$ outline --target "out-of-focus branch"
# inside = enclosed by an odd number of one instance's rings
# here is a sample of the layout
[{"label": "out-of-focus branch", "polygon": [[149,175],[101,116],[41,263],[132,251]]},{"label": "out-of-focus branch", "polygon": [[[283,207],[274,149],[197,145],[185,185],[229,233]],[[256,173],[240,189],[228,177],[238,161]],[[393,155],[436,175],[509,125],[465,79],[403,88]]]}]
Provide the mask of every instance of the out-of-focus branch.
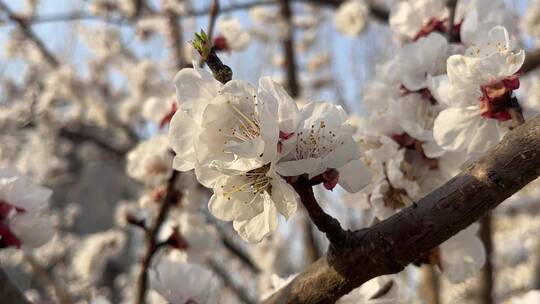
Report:
[{"label": "out-of-focus branch", "polygon": [[[35,24],[55,22],[67,22],[83,20],[88,20],[99,21],[114,24],[121,26],[126,26],[130,25],[129,19],[125,18],[112,18],[104,19],[83,11],[76,11],[68,13],[59,13],[43,15],[36,15],[27,20],[27,24]],[[228,13],[241,10],[245,10],[259,6],[272,6],[279,3],[275,0],[255,0],[255,1],[244,3],[233,3],[221,8],[219,12]],[[381,22],[388,22],[389,12],[383,8],[370,4],[370,15]],[[334,8],[340,5],[345,0],[289,0],[292,2],[305,3],[309,3],[317,5],[333,7]],[[187,11],[179,18],[197,17],[209,14],[210,8],[204,8]],[[165,18],[166,14],[159,12],[146,12],[137,16],[138,20],[156,18]],[[6,24],[0,20],[0,25]]]},{"label": "out-of-focus branch", "polygon": [[18,290],[18,289],[9,279],[6,273],[0,267],[0,298],[3,302],[7,303],[20,304],[31,304],[31,302],[26,299],[22,292]]},{"label": "out-of-focus branch", "polygon": [[510,131],[501,142],[484,156],[471,164],[455,177],[417,202],[389,218],[369,228],[351,232],[345,247],[334,251],[331,255],[324,256],[301,273],[294,280],[262,303],[332,303],[355,288],[375,277],[402,271],[406,265],[417,260],[445,241],[483,216],[513,194],[538,177],[540,170],[540,116],[537,117]]},{"label": "out-of-focus branch", "polygon": [[208,39],[211,43],[212,41],[213,35],[214,33],[216,20],[219,12],[220,8],[219,0],[212,0],[212,3],[209,9],[209,18],[208,29]]},{"label": "out-of-focus branch", "polygon": [[494,299],[493,294],[494,287],[493,254],[494,253],[493,246],[492,216],[491,211],[483,217],[480,222],[480,228],[479,235],[485,249],[486,255],[486,261],[484,265],[481,270],[479,280],[480,300],[482,304],[489,304],[494,303]]},{"label": "out-of-focus branch", "polygon": [[141,264],[141,271],[137,283],[137,293],[136,304],[144,304],[146,299],[146,293],[148,286],[148,270],[151,265],[152,259],[155,254],[162,245],[158,242],[158,234],[169,213],[170,210],[178,200],[178,195],[174,188],[178,177],[180,173],[177,171],[173,171],[167,183],[164,199],[161,203],[160,209],[157,217],[153,222],[152,226],[145,231],[146,251]]},{"label": "out-of-focus branch", "polygon": [[424,299],[426,304],[440,304],[440,282],[436,272],[433,265],[423,265],[422,268],[421,286],[420,286],[422,294],[422,298]]},{"label": "out-of-focus branch", "polygon": [[534,50],[536,51],[531,51],[526,53],[525,61],[521,69],[522,74],[523,73],[527,73],[535,69],[540,66],[540,50]]},{"label": "out-of-focus branch", "polygon": [[26,37],[28,39],[33,42],[33,43],[45,59],[50,66],[54,67],[58,67],[60,63],[56,57],[48,50],[44,44],[39,38],[32,30],[27,20],[21,17],[16,15],[3,1],[0,1],[0,9],[5,12],[9,20],[13,21],[18,27]]},{"label": "out-of-focus branch", "polygon": [[283,41],[284,61],[286,72],[286,88],[289,94],[294,98],[298,97],[299,93],[299,87],[297,73],[295,49],[294,48],[294,27],[292,21],[292,15],[293,15],[289,1],[290,0],[279,0],[280,4],[280,12],[286,27],[286,34]]},{"label": "out-of-focus branch", "polygon": [[[241,245],[237,244],[228,234],[226,228],[220,223],[218,221],[206,208],[204,211],[208,222],[214,226],[218,232],[220,236],[221,241],[224,247],[228,250],[230,254],[239,259],[249,270],[255,274],[260,273],[260,269],[253,260],[249,253],[244,250]],[[208,190],[207,187],[203,189]]]},{"label": "out-of-focus branch", "polygon": [[111,153],[116,156],[121,157],[125,156],[133,147],[134,143],[130,143],[125,146],[118,146],[110,142],[107,136],[103,131],[98,128],[90,126],[80,125],[75,126],[65,126],[59,129],[58,134],[61,138],[64,138],[73,142],[74,143],[91,142],[95,144],[102,149]]},{"label": "out-of-focus branch", "polygon": [[322,253],[320,252],[314,229],[313,230],[313,225],[309,217],[306,216],[302,218],[303,233],[305,253],[305,258],[308,263],[314,263],[317,259],[321,257]]},{"label": "out-of-focus branch", "polygon": [[53,278],[50,275],[30,254],[24,254],[24,261],[28,263],[31,267],[32,271],[32,275],[36,280],[42,284],[45,289],[49,288],[53,290],[56,297],[57,297],[60,304],[68,304],[75,303],[75,301],[71,295],[65,290],[63,286]]},{"label": "out-of-focus branch", "polygon": [[183,43],[183,36],[182,32],[181,21],[178,16],[173,10],[168,10],[164,13],[166,14],[167,32],[166,40],[168,44],[170,51],[171,62],[172,62],[171,70],[175,72],[182,68],[186,66]]},{"label": "out-of-focus branch", "polygon": [[214,260],[208,260],[208,264],[213,271],[221,278],[226,287],[233,291],[236,296],[245,304],[254,304],[257,302],[250,297],[247,291],[242,287],[235,283],[229,272],[218,262]]}]

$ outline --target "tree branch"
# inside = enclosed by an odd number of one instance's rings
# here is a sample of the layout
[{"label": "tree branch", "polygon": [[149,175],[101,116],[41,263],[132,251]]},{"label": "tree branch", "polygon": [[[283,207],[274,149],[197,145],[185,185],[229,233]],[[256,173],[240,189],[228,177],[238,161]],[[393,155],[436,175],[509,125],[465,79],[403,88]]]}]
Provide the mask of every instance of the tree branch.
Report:
[{"label": "tree branch", "polygon": [[292,21],[292,16],[293,14],[290,5],[289,0],[280,0],[280,12],[286,27],[286,34],[283,43],[284,56],[286,72],[286,88],[290,96],[294,98],[298,97],[299,93],[299,86],[297,76],[297,71],[295,55],[294,42],[294,27]]},{"label": "tree branch", "polygon": [[0,1],[0,9],[6,13],[9,20],[13,21],[27,38],[28,39],[33,42],[36,47],[45,59],[49,65],[55,68],[59,66],[59,62],[55,56],[49,51],[41,40],[37,36],[32,30],[27,22],[24,18],[18,16],[2,1]]},{"label": "tree branch", "polygon": [[348,238],[348,231],[343,230],[338,220],[334,218],[323,210],[315,199],[311,181],[304,177],[300,177],[297,181],[291,184],[299,195],[303,204],[315,226],[322,232],[325,233],[330,243],[330,249],[335,249],[342,248],[345,244]]},{"label": "tree branch", "polygon": [[477,220],[534,179],[538,177],[540,170],[540,115],[532,120],[510,131],[501,142],[483,157],[476,161],[455,177],[417,202],[389,218],[369,228],[352,232],[345,248],[335,251],[331,258],[324,256],[301,273],[294,280],[263,303],[331,303],[372,278],[401,271],[405,266],[421,257],[437,246]]},{"label": "tree branch", "polygon": [[7,303],[20,304],[32,304],[26,298],[21,291],[19,291],[17,287],[10,281],[6,273],[0,267],[0,298]]},{"label": "tree branch", "polygon": [[152,258],[161,246],[157,238],[160,230],[171,208],[178,199],[177,193],[175,193],[174,187],[177,179],[180,174],[179,172],[174,170],[171,175],[168,181],[164,199],[161,203],[160,209],[157,217],[150,228],[146,232],[146,242],[147,246],[145,255],[141,263],[141,272],[138,279],[137,286],[138,286],[137,293],[137,304],[145,304],[146,293],[148,286],[148,270],[151,264]]},{"label": "tree branch", "polygon": [[485,304],[489,304],[494,303],[493,291],[494,287],[493,256],[494,251],[493,246],[492,216],[491,212],[489,212],[481,219],[480,224],[480,228],[479,235],[486,252],[486,261],[480,272],[480,281],[479,285],[480,293],[480,297],[481,303]]}]

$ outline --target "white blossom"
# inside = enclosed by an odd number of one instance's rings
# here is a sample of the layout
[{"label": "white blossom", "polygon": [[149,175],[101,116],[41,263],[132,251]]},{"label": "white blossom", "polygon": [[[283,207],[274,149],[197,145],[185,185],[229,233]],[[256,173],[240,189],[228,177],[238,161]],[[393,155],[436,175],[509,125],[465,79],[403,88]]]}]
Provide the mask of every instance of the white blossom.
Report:
[{"label": "white blossom", "polygon": [[157,185],[167,180],[172,172],[172,163],[173,157],[169,150],[169,138],[165,135],[158,135],[140,143],[131,151],[127,154],[127,172],[129,176],[139,181],[149,185]]},{"label": "white blossom", "polygon": [[229,18],[225,18],[219,21],[217,25],[218,29],[221,34],[225,39],[226,49],[236,51],[241,51],[247,47],[251,39],[250,34],[242,29],[242,26],[238,18],[231,17]]},{"label": "white blossom", "polygon": [[220,285],[213,273],[209,270],[200,264],[184,262],[179,260],[162,259],[150,270],[149,277],[150,287],[155,290],[172,304],[183,304],[192,302],[199,303],[218,303],[219,299]]},{"label": "white blossom", "polygon": [[365,2],[361,0],[349,0],[340,4],[335,14],[334,19],[335,26],[338,31],[347,36],[356,36],[360,34],[364,29],[366,27],[369,10]]},{"label": "white blossom", "polygon": [[294,139],[284,145],[284,150],[289,151],[277,165],[277,172],[285,176],[296,176],[308,173],[308,178],[312,178],[330,169],[335,169],[340,173],[337,182],[345,189],[350,192],[357,192],[369,182],[370,175],[360,159],[362,155],[358,146],[352,137],[353,129],[351,125],[347,123],[348,116],[342,108],[328,103],[319,103],[313,102],[304,106],[300,111],[301,122],[298,129],[294,134]]},{"label": "white blossom", "polygon": [[23,246],[28,248],[41,246],[50,240],[54,234],[54,229],[52,219],[47,215],[48,201],[52,194],[51,190],[34,184],[25,176],[13,168],[0,169],[0,244],[4,247],[10,246],[19,247]]},{"label": "white blossom", "polygon": [[238,175],[231,176],[223,175],[217,179],[214,188],[214,193],[209,203],[209,209],[214,216],[225,221],[233,221],[234,228],[245,241],[252,242],[259,242],[266,236],[276,229],[278,222],[277,216],[278,212],[287,219],[295,213],[297,207],[298,195],[288,183],[276,173],[274,168],[269,165],[264,166]]},{"label": "white blossom", "polygon": [[433,91],[438,101],[449,107],[441,112],[435,120],[433,130],[435,139],[440,146],[447,150],[457,150],[469,153],[480,153],[485,151],[500,140],[501,134],[499,121],[509,120],[510,116],[507,111],[512,92],[519,86],[519,81],[515,75],[523,64],[524,58],[524,51],[515,52],[511,50],[508,33],[505,28],[498,26],[490,30],[488,34],[468,48],[465,55],[454,55],[448,58],[447,63],[448,78],[441,76],[433,78]]}]

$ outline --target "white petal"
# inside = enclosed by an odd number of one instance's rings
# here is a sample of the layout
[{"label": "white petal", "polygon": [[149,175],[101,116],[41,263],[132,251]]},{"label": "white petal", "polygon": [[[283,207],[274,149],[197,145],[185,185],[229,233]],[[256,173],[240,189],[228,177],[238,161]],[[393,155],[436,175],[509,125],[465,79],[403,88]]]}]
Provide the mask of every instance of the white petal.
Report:
[{"label": "white petal", "polygon": [[291,185],[287,183],[280,176],[274,176],[272,184],[272,199],[279,213],[285,216],[286,219],[288,219],[296,212],[299,199],[298,195]]},{"label": "white petal", "polygon": [[472,230],[467,229],[454,236],[445,242],[441,244],[440,248],[441,252],[441,259],[443,270],[443,274],[453,283],[457,283],[462,282],[473,275],[478,272],[485,262],[485,250],[480,240],[472,232],[475,228],[471,227]]},{"label": "white petal", "polygon": [[[296,176],[301,175],[305,173],[310,173],[316,171],[320,171],[320,168],[322,168],[322,158],[309,158],[307,159],[296,160],[290,161],[286,161],[280,162],[276,165],[276,169],[279,174],[283,176]],[[324,171],[324,167],[322,170]]]},{"label": "white petal", "polygon": [[194,141],[198,133],[198,128],[193,119],[183,111],[179,110],[174,115],[171,121],[169,129],[169,139],[171,147],[176,154],[173,166],[176,170],[183,171],[193,170],[196,159],[194,145]]},{"label": "white petal", "polygon": [[364,165],[363,161],[359,160],[354,160],[349,162],[344,166],[338,169],[339,173],[339,185],[347,191],[351,193],[355,193],[359,191],[371,182],[371,178],[372,176],[368,168]]},{"label": "white petal", "polygon": [[264,210],[260,213],[252,218],[248,220],[242,221],[236,221],[232,224],[234,228],[244,240],[251,243],[255,243],[259,242],[266,236],[275,230],[277,226],[277,211],[269,195],[265,193],[264,198]]},{"label": "white petal", "polygon": [[277,104],[278,110],[279,130],[283,132],[288,133],[296,131],[299,122],[300,114],[297,104],[289,95],[282,86],[275,82],[269,77],[264,77],[259,80],[259,97],[267,103],[271,100],[273,104]]},{"label": "white petal", "polygon": [[483,119],[480,115],[479,109],[474,107],[466,108],[456,108],[452,107],[442,111],[434,121],[434,126],[433,133],[435,141],[443,148],[447,150],[467,150],[471,141],[472,137],[475,133],[481,119]]}]

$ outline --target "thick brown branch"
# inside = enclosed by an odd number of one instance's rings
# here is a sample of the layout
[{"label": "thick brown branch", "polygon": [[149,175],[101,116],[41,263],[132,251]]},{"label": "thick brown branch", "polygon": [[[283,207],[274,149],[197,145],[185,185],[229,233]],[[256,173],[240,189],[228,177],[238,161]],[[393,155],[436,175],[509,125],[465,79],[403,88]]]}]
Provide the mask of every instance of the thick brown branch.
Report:
[{"label": "thick brown branch", "polygon": [[422,199],[393,216],[369,228],[353,232],[345,248],[334,252],[331,260],[327,256],[323,257],[309,267],[289,284],[263,303],[331,303],[372,278],[401,271],[405,266],[421,257],[438,245],[479,219],[507,198],[538,177],[540,168],[540,115],[534,119],[508,133],[503,140],[486,155],[469,166],[458,175]]},{"label": "thick brown branch", "polygon": [[27,38],[32,41],[41,54],[49,64],[53,67],[59,67],[59,62],[55,56],[48,50],[44,44],[31,29],[29,23],[23,18],[17,15],[2,1],[0,1],[0,9],[6,13],[9,20],[13,21]]},{"label": "thick brown branch", "polygon": [[7,303],[20,304],[31,304],[31,302],[27,300],[23,294],[18,289],[9,279],[5,273],[0,267],[0,298],[3,302]]},{"label": "thick brown branch", "polygon": [[178,200],[178,196],[174,188],[177,179],[180,173],[177,171],[173,171],[168,181],[164,199],[161,203],[160,209],[158,215],[149,229],[146,235],[146,245],[147,245],[145,254],[141,263],[141,272],[138,279],[137,286],[137,302],[135,303],[141,304],[145,303],[146,293],[148,286],[148,270],[151,265],[152,258],[161,246],[157,238],[160,230],[169,213],[170,210]]}]

